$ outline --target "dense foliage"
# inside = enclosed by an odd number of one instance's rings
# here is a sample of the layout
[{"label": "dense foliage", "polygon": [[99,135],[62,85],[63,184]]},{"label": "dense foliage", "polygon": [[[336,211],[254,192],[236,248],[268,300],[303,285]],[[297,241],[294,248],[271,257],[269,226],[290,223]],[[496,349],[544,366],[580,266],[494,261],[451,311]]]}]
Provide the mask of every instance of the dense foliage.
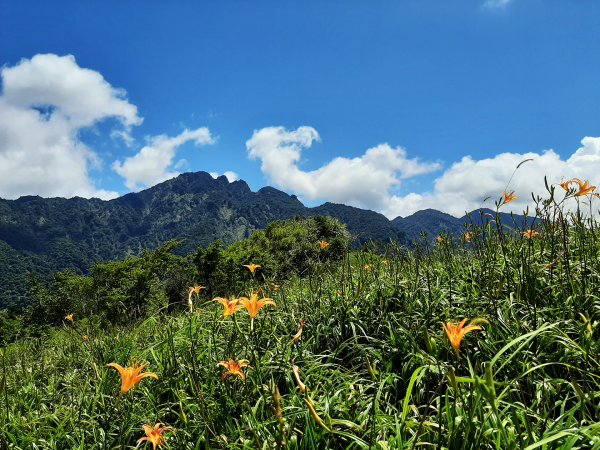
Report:
[{"label": "dense foliage", "polygon": [[[62,325],[44,329],[3,347],[0,358],[0,448],[98,449],[148,447],[142,425],[166,424],[164,448],[301,448],[576,449],[600,449],[600,296],[600,239],[596,222],[577,213],[566,213],[553,196],[538,206],[536,229],[520,228],[497,214],[459,239],[447,233],[409,249],[390,244],[384,255],[367,247],[352,253],[344,252],[345,233],[327,218],[274,224],[243,243],[225,249],[217,244],[187,257],[172,255],[174,242],[141,257],[96,266],[88,278],[63,273],[38,301],[49,297],[52,305],[36,315]],[[120,376],[112,363],[153,374],[144,379]],[[198,274],[211,275],[212,291],[187,289],[197,283],[209,283]],[[582,202],[569,191],[567,201]]]},{"label": "dense foliage", "polygon": [[[141,256],[95,264],[87,276],[70,271],[56,272],[48,287],[33,277],[28,280],[32,304],[0,314],[0,345],[23,336],[38,336],[49,329],[63,323],[66,310],[80,317],[92,317],[101,326],[124,325],[147,317],[149,312],[164,308],[170,311],[187,308],[187,292],[190,285],[200,282],[205,287],[202,297],[241,295],[250,279],[281,280],[295,274],[303,275],[321,263],[342,259],[350,246],[350,235],[342,223],[332,218],[319,216],[272,222],[266,229],[253,232],[248,239],[242,240],[227,248],[219,241],[186,256],[182,256],[172,253],[182,245],[180,241],[170,240],[153,252],[143,251]],[[250,261],[261,261],[260,269],[255,275],[241,269]],[[327,248],[322,249],[318,243],[327,241]]]}]

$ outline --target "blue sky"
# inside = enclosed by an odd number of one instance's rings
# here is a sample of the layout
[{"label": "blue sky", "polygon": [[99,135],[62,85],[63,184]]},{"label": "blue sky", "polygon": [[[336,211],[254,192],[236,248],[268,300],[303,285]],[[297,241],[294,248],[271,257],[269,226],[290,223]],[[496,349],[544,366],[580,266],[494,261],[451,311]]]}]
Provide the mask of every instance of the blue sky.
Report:
[{"label": "blue sky", "polygon": [[204,171],[245,179],[254,191],[267,184],[298,195],[308,205],[331,201],[372,209],[395,218],[430,206],[457,215],[481,206],[494,206],[520,160],[534,158],[518,170],[507,189],[518,192],[517,210],[527,206],[532,191],[543,196],[543,175],[553,182],[574,176],[600,183],[600,1],[512,0],[317,1],[109,2],[3,0],[0,4],[0,62],[2,66],[2,95],[0,99],[0,198],[16,198],[21,195],[111,197],[150,186],[184,171]]}]

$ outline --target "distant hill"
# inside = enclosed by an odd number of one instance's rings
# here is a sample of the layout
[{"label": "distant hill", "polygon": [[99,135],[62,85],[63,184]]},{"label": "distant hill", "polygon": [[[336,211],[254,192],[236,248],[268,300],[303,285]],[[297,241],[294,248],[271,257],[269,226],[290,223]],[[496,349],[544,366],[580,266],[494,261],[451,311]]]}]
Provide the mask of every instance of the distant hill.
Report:
[{"label": "distant hill", "polygon": [[388,242],[391,240],[397,240],[404,245],[409,243],[402,228],[397,227],[388,219],[384,215],[371,211],[357,208],[341,204],[325,203],[323,205],[309,209],[308,215],[316,215],[331,216],[346,224],[349,231],[353,234],[355,245],[360,246],[369,241]]},{"label": "distant hill", "polygon": [[[432,209],[422,210],[404,218],[400,217],[395,218],[391,222],[403,235],[406,242],[414,242],[419,239],[424,234],[432,238],[444,233],[455,235],[463,234],[466,230],[467,225],[477,226],[480,227],[489,223],[495,226],[496,216],[496,212],[490,209],[482,208],[471,212],[460,218]],[[530,228],[534,223],[534,219],[523,216],[506,213],[499,213],[498,216],[502,224],[511,228]]]},{"label": "distant hill", "polygon": [[464,224],[461,220],[450,215],[433,209],[426,209],[415,213],[404,218],[398,217],[390,221],[394,226],[404,232],[407,240],[412,241],[418,240],[423,233],[434,237],[442,233],[458,234],[465,231]]}]

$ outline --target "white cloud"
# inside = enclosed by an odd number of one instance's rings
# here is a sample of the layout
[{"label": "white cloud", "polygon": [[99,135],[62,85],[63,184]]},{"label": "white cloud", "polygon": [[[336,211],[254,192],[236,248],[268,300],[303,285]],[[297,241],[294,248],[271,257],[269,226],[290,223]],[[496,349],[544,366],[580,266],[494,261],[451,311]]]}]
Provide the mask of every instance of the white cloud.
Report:
[{"label": "white cloud", "polygon": [[483,6],[487,8],[494,9],[500,9],[506,7],[513,0],[485,0]]},{"label": "white cloud", "polygon": [[232,171],[225,171],[223,175],[227,178],[230,183],[239,179],[239,178],[238,174]]},{"label": "white cloud", "polygon": [[[281,127],[271,127],[255,131],[251,139],[246,142],[250,158],[262,160],[262,170],[275,186],[292,192],[305,199],[313,200],[317,199],[337,202],[378,211],[390,218],[405,216],[426,208],[433,208],[458,216],[481,207],[495,208],[494,202],[501,197],[503,190],[514,191],[520,198],[501,209],[521,213],[528,205],[533,206],[531,194],[545,198],[549,197],[543,181],[545,175],[551,185],[576,176],[597,185],[600,181],[600,138],[587,137],[582,140],[582,146],[564,161],[553,149],[538,153],[503,153],[487,159],[476,160],[468,156],[453,164],[433,181],[433,189],[428,192],[398,194],[404,179],[431,172],[440,168],[439,163],[422,163],[416,158],[408,159],[404,149],[390,147],[387,143],[368,149],[360,158],[336,158],[315,171],[304,171],[298,166],[303,149],[308,148],[319,139],[318,133],[311,127],[301,127],[294,131],[288,131]],[[526,159],[533,159],[523,164],[515,173],[515,168]],[[560,187],[556,194],[563,195]]]},{"label": "white cloud", "polygon": [[376,210],[383,210],[390,195],[390,190],[400,186],[401,180],[434,171],[441,166],[437,163],[422,163],[417,159],[407,159],[405,150],[399,147],[393,148],[387,144],[381,144],[366,151],[362,156],[354,158],[338,157],[316,170],[308,172],[299,168],[300,157],[303,149],[310,148],[315,141],[319,141],[319,136],[316,130],[310,127],[301,127],[294,131],[288,131],[281,127],[270,127],[255,131],[251,139],[246,142],[250,158],[262,160],[261,169],[275,186],[291,191],[306,199],[323,199]]},{"label": "white cloud", "polygon": [[113,88],[102,76],[99,72],[79,67],[72,55],[60,57],[53,54],[38,54],[29,60],[25,59],[12,68],[3,68],[2,73],[4,84],[3,96],[8,103],[21,108],[50,105],[54,107],[76,127],[90,126],[99,120],[108,117],[116,117],[126,126],[138,125],[143,121],[137,114],[137,108],[126,100],[124,90]]},{"label": "white cloud", "polygon": [[[409,214],[418,210],[430,207],[461,217],[466,212],[481,207],[495,208],[494,202],[500,198],[504,189],[515,192],[519,199],[501,208],[501,210],[522,213],[526,207],[534,208],[533,197],[549,198],[549,194],[545,187],[544,176],[550,185],[576,177],[586,180],[597,186],[600,181],[600,137],[585,137],[582,141],[582,146],[573,153],[568,159],[564,160],[553,149],[538,153],[534,152],[524,153],[503,153],[487,159],[477,160],[467,156],[455,163],[434,181],[434,188],[432,192],[420,194],[410,194],[403,197],[392,196],[387,208],[383,212],[390,217]],[[560,186],[555,193],[560,199],[564,192]],[[522,165],[515,171],[516,167],[522,162],[531,159]],[[570,202],[567,207],[574,207],[576,202]]]},{"label": "white cloud", "polygon": [[138,189],[145,186],[151,186],[176,176],[180,173],[173,170],[180,164],[173,162],[178,147],[190,141],[199,146],[211,144],[216,142],[207,128],[203,127],[195,130],[185,130],[176,137],[169,137],[165,135],[161,135],[150,138],[148,145],[144,146],[138,153],[131,157],[126,158],[124,162],[114,161],[112,168],[125,179],[126,186],[130,189]]},{"label": "white cloud", "polygon": [[[232,171],[225,171],[222,175],[223,175],[227,178],[230,183],[239,179],[239,178],[238,174]],[[216,172],[210,172],[209,174],[215,179],[221,176],[221,174],[220,174]]]},{"label": "white cloud", "polygon": [[81,131],[101,121],[111,118],[117,121],[116,132],[126,139],[130,128],[141,123],[136,106],[128,102],[124,91],[114,88],[97,72],[79,67],[73,56],[59,56],[51,54],[39,54],[30,59],[24,59],[12,67],[2,67],[1,74],[3,89],[0,98],[0,197],[15,198],[24,195],[100,197],[105,199],[116,197],[118,193],[97,189],[89,174],[89,169],[100,166],[101,162],[97,155],[79,140],[78,136]]}]

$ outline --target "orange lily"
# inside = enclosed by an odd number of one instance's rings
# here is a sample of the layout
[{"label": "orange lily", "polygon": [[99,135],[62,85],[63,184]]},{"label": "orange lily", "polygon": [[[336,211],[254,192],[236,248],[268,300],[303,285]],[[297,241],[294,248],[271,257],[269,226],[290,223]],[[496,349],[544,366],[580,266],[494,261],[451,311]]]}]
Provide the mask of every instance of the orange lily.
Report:
[{"label": "orange lily", "polygon": [[331,245],[326,241],[324,240],[320,241],[319,244],[321,249],[325,249]]},{"label": "orange lily", "polygon": [[253,264],[244,265],[244,267],[248,268],[249,271],[254,275],[255,270],[259,268],[261,268],[261,266],[257,264],[251,263]]},{"label": "orange lily", "polygon": [[244,297],[240,297],[240,301],[242,305],[248,312],[250,316],[251,320],[251,329],[253,329],[253,320],[258,314],[261,308],[267,305],[271,305],[276,306],[275,302],[270,298],[266,298],[258,299],[258,294],[254,293],[251,293],[250,298]]},{"label": "orange lily", "polygon": [[199,285],[195,284],[194,286],[188,288],[188,303],[190,310],[190,312],[193,312],[193,308],[192,295],[195,294],[197,298],[199,294],[202,289],[206,289],[206,287],[204,286]]},{"label": "orange lily", "polygon": [[441,244],[445,243],[446,240],[444,236],[440,235],[439,234],[436,238],[436,242],[439,244]]},{"label": "orange lily", "polygon": [[125,393],[137,385],[143,379],[149,377],[156,379],[159,379],[158,375],[152,372],[141,373],[147,366],[146,364],[142,364],[137,366],[129,367],[123,367],[116,363],[110,363],[106,365],[115,369],[119,372],[122,380],[120,395]]},{"label": "orange lily", "polygon": [[234,314],[242,308],[242,306],[238,304],[240,299],[237,299],[232,296],[229,300],[221,297],[216,297],[214,300],[223,305],[224,309],[223,314],[223,318]]},{"label": "orange lily", "polygon": [[471,240],[472,234],[468,231],[464,233],[464,241],[467,242],[471,242]]},{"label": "orange lily", "polygon": [[526,239],[531,239],[538,236],[539,234],[540,233],[536,230],[528,229],[522,233],[523,237],[528,238]]},{"label": "orange lily", "polygon": [[68,322],[74,323],[74,318],[73,314],[69,314],[65,316],[65,320],[70,321]]},{"label": "orange lily", "polygon": [[575,180],[567,180],[560,183],[559,184],[565,191],[569,191],[570,187],[570,184]]},{"label": "orange lily", "polygon": [[157,446],[161,446],[165,444],[165,441],[163,435],[164,431],[177,431],[173,428],[168,426],[166,427],[161,423],[156,423],[153,428],[151,425],[146,424],[142,425],[147,437],[140,438],[137,442],[138,444],[144,441],[149,442],[153,444],[153,450],[156,450]]},{"label": "orange lily", "polygon": [[226,378],[231,375],[236,376],[243,380],[247,379],[246,378],[246,373],[242,369],[247,367],[251,369],[253,368],[249,364],[249,360],[242,360],[236,361],[230,358],[228,361],[221,361],[216,365],[223,367],[227,369],[222,375],[222,381],[225,381]]},{"label": "orange lily", "polygon": [[[459,348],[462,341],[465,335],[470,332],[483,329],[478,325],[473,325],[464,326],[469,319],[465,317],[460,323],[456,325],[452,322],[442,323],[443,328],[452,346],[455,350],[459,357]],[[483,319],[479,319],[480,322]]]},{"label": "orange lily", "polygon": [[593,192],[596,188],[596,186],[590,186],[588,180],[582,181],[578,178],[574,178],[572,181],[577,183],[579,186],[579,191],[575,193],[575,196],[578,197],[590,194],[593,195],[598,195],[593,193]]},{"label": "orange lily", "polygon": [[514,195],[514,191],[512,191],[509,193],[505,191],[503,193],[503,200],[501,204],[499,205],[501,206],[510,202],[514,200],[518,199],[518,196]]},{"label": "orange lily", "polygon": [[206,289],[206,287],[201,285],[196,284],[193,286],[188,288],[188,296],[191,297],[193,293],[194,294],[199,295],[199,294],[202,289]]}]

